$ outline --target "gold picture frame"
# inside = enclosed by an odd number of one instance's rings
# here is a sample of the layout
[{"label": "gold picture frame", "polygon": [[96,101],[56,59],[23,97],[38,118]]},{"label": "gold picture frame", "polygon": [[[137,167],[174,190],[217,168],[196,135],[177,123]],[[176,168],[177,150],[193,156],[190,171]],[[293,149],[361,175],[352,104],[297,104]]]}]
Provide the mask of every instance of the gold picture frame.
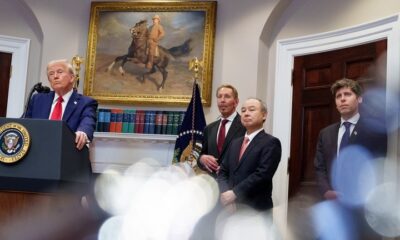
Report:
[{"label": "gold picture frame", "polygon": [[[203,63],[198,82],[201,88],[202,102],[204,106],[211,106],[211,99],[214,45],[217,1],[197,1],[195,2],[92,2],[91,7],[84,90],[84,94],[94,98],[101,103],[111,103],[141,105],[169,105],[173,106],[186,105],[191,99],[194,78],[188,67],[190,59],[197,56]],[[149,50],[143,46],[147,41],[148,34],[141,34],[152,25],[153,19],[158,17],[166,35],[159,41],[158,46],[154,53],[154,67],[146,66]]]}]

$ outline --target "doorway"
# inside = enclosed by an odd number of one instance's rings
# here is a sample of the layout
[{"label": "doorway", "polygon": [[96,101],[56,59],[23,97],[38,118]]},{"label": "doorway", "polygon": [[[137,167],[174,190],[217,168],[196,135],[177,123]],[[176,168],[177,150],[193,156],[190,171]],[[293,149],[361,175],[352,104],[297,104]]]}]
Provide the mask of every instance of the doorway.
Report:
[{"label": "doorway", "polygon": [[10,53],[0,52],[0,87],[1,85],[0,92],[0,117],[6,117],[7,109],[8,98],[9,88],[11,73],[11,66],[12,54]]},{"label": "doorway", "polygon": [[[319,131],[323,128],[335,122],[339,121],[340,117],[336,109],[335,103],[330,90],[330,86],[337,80],[344,77],[359,81],[362,86],[366,90],[379,79],[380,84],[385,84],[385,76],[376,77],[374,71],[371,71],[386,51],[387,47],[386,39],[366,44],[322,53],[294,57],[293,84],[292,121],[290,158],[289,165],[289,196],[293,196],[300,188],[315,186],[314,158]],[[379,62],[381,68],[386,70],[386,59]]]},{"label": "doorway", "polygon": [[385,84],[386,76],[377,75],[373,70],[379,61],[380,68],[386,69],[386,59],[387,39],[366,44],[327,52],[295,57],[292,79],[293,87],[291,142],[289,168],[289,192],[288,215],[288,223],[297,239],[311,239],[315,238],[309,210],[313,205],[322,200],[316,183],[314,167],[314,159],[319,131],[329,125],[340,120],[340,116],[337,112],[334,99],[330,91],[331,85],[337,80],[344,77],[359,81],[365,91],[375,85],[378,80],[380,84]]}]

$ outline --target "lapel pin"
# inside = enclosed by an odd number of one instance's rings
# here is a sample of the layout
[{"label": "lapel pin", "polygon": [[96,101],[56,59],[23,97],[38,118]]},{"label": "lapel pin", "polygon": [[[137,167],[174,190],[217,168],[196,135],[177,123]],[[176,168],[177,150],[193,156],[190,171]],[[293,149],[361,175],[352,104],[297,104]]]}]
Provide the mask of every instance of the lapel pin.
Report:
[{"label": "lapel pin", "polygon": [[77,101],[74,101],[75,106],[77,103]]},{"label": "lapel pin", "polygon": [[354,135],[357,135],[357,131],[354,131]]}]

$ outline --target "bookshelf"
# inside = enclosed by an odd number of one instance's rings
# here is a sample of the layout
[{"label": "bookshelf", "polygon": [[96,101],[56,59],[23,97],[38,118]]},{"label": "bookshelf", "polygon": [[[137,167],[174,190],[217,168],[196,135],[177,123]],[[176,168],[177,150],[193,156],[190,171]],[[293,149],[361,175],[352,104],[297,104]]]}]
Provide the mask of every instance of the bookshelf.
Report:
[{"label": "bookshelf", "polygon": [[[148,139],[145,137],[138,137],[144,134],[153,135],[157,134],[160,135],[168,135],[173,136],[178,134],[178,130],[183,120],[185,112],[183,111],[167,111],[147,110],[131,109],[109,108],[100,108],[97,112],[97,117],[96,132],[117,133],[121,134],[122,133],[138,134],[133,137],[134,140],[136,137]],[[150,139],[168,139],[171,137],[161,138],[150,136]],[[114,135],[103,135],[114,137],[119,135]],[[123,134],[121,137],[124,138]]]},{"label": "bookshelf", "polygon": [[99,108],[97,114],[97,119],[96,130],[93,141],[90,147],[92,168],[95,173],[101,173],[109,169],[111,169],[123,172],[131,166],[140,161],[158,162],[158,166],[169,166],[172,162],[175,143],[179,128],[183,120],[185,112],[181,111],[151,110],[132,109],[110,108]]},{"label": "bookshelf", "polygon": [[128,133],[101,132],[95,132],[94,135],[95,141],[129,141],[138,142],[159,143],[175,143],[175,141],[177,137],[177,135],[172,135],[150,134]]},{"label": "bookshelf", "polygon": [[161,134],[122,133],[108,132],[95,132],[93,141],[90,147],[90,155],[93,172],[98,173],[102,173],[108,169],[112,169],[122,173],[135,163],[144,159],[145,161],[150,160],[158,162],[158,166],[162,166],[166,167],[171,164],[177,135]]}]

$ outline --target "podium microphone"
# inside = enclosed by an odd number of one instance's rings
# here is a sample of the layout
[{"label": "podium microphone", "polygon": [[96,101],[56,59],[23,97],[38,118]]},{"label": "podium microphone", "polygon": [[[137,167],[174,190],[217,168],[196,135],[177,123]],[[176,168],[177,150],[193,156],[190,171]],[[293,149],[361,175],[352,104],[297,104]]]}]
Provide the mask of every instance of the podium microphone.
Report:
[{"label": "podium microphone", "polygon": [[46,86],[43,86],[41,82],[40,82],[34,85],[34,87],[35,91],[39,93],[48,93],[50,92],[50,88]]},{"label": "podium microphone", "polygon": [[50,88],[46,86],[43,86],[41,82],[38,82],[33,86],[27,99],[25,105],[24,111],[21,117],[21,118],[25,118],[26,112],[28,108],[29,104],[33,94],[35,91],[39,93],[46,93],[50,92]]}]

